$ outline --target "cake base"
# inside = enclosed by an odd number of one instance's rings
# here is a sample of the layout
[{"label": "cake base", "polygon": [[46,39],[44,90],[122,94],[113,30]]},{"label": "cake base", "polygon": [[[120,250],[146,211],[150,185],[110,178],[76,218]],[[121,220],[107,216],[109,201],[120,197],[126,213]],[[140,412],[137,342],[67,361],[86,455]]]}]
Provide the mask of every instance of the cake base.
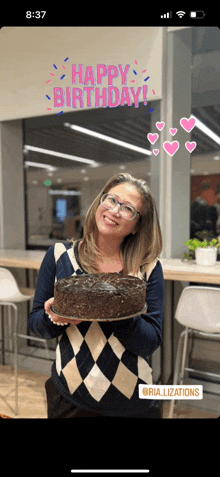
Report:
[{"label": "cake base", "polygon": [[126,319],[133,318],[141,314],[146,312],[147,308],[147,305],[145,305],[144,309],[143,309],[140,311],[128,316],[122,317],[111,318],[99,319],[84,318],[69,316],[65,315],[65,316],[56,312],[52,306],[51,308],[52,312],[57,316],[61,316],[69,319],[85,321],[99,321],[101,322],[125,320]]}]

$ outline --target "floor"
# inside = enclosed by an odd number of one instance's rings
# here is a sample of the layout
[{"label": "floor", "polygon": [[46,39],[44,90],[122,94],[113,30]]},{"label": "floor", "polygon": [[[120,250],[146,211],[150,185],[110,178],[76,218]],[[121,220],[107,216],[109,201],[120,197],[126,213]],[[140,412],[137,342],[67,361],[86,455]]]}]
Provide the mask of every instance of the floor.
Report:
[{"label": "floor", "polygon": [[[19,414],[16,418],[33,418],[38,419],[43,418],[47,418],[47,408],[45,391],[44,386],[45,382],[49,377],[36,372],[30,372],[22,370],[23,371],[19,371]],[[14,376],[12,367],[0,365],[0,414],[10,417],[15,418],[14,409]],[[220,417],[217,414],[190,407],[183,406],[179,405],[175,407],[174,414],[174,418],[183,419],[197,418],[202,419],[207,419]],[[168,418],[169,403],[164,403],[164,418]]]}]

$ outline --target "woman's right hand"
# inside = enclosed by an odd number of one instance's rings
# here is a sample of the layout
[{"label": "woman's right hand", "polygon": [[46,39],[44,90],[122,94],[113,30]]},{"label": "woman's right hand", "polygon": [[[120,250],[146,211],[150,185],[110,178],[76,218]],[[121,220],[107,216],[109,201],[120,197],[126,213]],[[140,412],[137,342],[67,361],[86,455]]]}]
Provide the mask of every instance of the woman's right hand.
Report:
[{"label": "woman's right hand", "polygon": [[78,320],[70,319],[66,317],[54,314],[52,310],[51,311],[51,307],[54,303],[54,297],[52,297],[44,303],[44,308],[47,314],[49,314],[54,322],[60,324],[58,323],[69,324],[73,324],[75,325],[81,322],[81,320]]}]

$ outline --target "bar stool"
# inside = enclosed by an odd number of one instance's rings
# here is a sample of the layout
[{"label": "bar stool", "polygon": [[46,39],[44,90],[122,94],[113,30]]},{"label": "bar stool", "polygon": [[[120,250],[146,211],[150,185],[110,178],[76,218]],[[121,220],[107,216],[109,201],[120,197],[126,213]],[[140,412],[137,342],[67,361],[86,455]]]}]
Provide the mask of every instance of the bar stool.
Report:
[{"label": "bar stool", "polygon": [[[190,286],[185,288],[184,288],[179,299],[175,314],[175,318],[181,325],[185,326],[185,330],[180,335],[178,344],[174,375],[173,384],[174,385],[182,384],[185,371],[196,372],[203,375],[216,377],[220,378],[220,374],[216,374],[185,367],[185,364],[187,352],[187,345],[188,335],[195,336],[200,336],[207,339],[213,338],[220,341],[220,288],[197,286]],[[174,405],[175,401],[171,399],[168,419],[173,417]]]},{"label": "bar stool", "polygon": [[[0,267],[0,305],[4,306],[9,307],[9,310],[14,309],[14,333],[6,338],[14,340],[14,362],[15,384],[15,415],[18,415],[18,337],[21,338],[38,341],[44,343],[49,359],[50,357],[47,341],[44,339],[40,338],[18,333],[18,308],[16,304],[26,302],[34,298],[34,295],[27,296],[20,292],[16,281],[13,275],[8,269]],[[4,329],[3,316],[2,318],[2,338],[0,341],[4,342],[5,339],[4,334]],[[4,349],[2,346],[2,352],[4,355]]]}]

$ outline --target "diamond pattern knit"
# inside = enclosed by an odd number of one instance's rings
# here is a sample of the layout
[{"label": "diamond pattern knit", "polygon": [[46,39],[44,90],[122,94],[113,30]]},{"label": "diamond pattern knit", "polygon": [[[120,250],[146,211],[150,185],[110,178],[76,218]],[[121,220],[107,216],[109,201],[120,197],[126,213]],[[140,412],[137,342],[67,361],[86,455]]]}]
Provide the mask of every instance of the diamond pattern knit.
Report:
[{"label": "diamond pattern knit", "polygon": [[[65,398],[81,409],[93,410],[105,415],[134,417],[145,414],[154,401],[140,399],[138,395],[138,384],[152,384],[152,370],[148,363],[148,357],[137,354],[130,350],[131,344],[127,347],[123,337],[127,337],[128,341],[132,339],[132,335],[128,334],[129,327],[139,323],[144,318],[138,317],[136,318],[117,322],[84,321],[77,325],[71,324],[64,327],[59,327],[50,322],[49,327],[60,328],[56,353],[56,361],[53,366],[52,377],[57,388]],[[58,280],[73,275],[78,275],[86,273],[80,265],[76,245],[56,243],[54,247],[54,266],[55,272],[54,283]],[[32,326],[32,330],[36,332],[36,327]],[[35,314],[33,306],[32,315]]]}]

